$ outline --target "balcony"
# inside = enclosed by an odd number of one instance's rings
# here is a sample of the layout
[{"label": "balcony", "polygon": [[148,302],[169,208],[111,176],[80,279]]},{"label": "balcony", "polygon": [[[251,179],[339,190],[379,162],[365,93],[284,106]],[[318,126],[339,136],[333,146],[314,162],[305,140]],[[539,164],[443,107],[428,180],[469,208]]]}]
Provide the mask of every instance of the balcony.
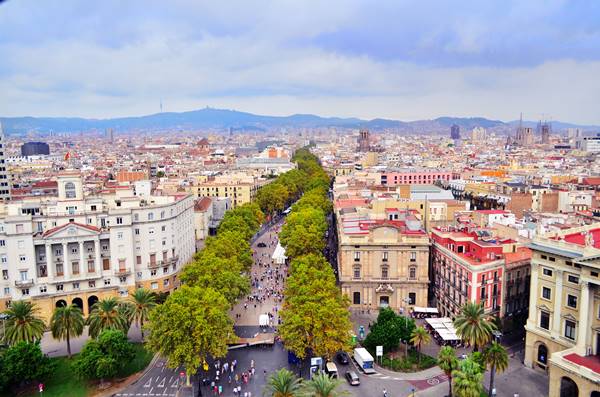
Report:
[{"label": "balcony", "polygon": [[155,269],[159,267],[163,266],[163,261],[154,261],[149,263],[148,266],[149,269]]},{"label": "balcony", "polygon": [[117,269],[119,270],[115,270],[114,275],[117,276],[126,276],[131,274],[131,270],[127,269]]},{"label": "balcony", "polygon": [[32,287],[34,283],[34,280],[32,279],[28,279],[26,280],[15,280],[15,286],[19,288],[25,288]]},{"label": "balcony", "polygon": [[179,256],[177,255],[175,256],[174,256],[171,258],[170,259],[171,264],[176,264],[178,262],[179,258]]}]

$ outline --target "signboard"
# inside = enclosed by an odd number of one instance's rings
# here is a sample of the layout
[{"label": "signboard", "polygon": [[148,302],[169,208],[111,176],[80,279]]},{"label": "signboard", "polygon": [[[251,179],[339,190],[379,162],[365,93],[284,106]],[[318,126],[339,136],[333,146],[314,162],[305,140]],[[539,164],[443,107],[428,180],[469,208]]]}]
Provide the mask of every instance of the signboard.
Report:
[{"label": "signboard", "polygon": [[383,346],[376,346],[376,356],[380,357],[383,356]]}]

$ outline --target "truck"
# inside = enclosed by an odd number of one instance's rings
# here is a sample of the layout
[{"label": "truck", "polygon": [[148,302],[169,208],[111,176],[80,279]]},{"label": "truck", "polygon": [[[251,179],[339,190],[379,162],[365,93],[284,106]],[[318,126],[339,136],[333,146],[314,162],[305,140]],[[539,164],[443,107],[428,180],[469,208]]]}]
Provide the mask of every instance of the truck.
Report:
[{"label": "truck", "polygon": [[373,367],[374,360],[372,356],[365,348],[360,347],[354,349],[353,358],[361,370],[366,374],[371,374],[376,373]]}]

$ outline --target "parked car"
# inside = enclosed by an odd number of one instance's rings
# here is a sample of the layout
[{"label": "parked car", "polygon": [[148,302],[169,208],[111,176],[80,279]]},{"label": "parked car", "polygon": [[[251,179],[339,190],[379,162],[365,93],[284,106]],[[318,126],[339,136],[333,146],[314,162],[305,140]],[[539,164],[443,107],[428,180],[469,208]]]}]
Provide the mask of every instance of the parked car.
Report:
[{"label": "parked car", "polygon": [[346,379],[350,385],[355,386],[356,386],[360,385],[360,381],[358,375],[353,371],[347,371],[345,374]]},{"label": "parked car", "polygon": [[338,352],[336,355],[336,359],[340,364],[344,365],[348,365],[349,363],[349,358],[347,353],[345,352]]},{"label": "parked car", "polygon": [[259,242],[257,245],[257,246],[262,248],[266,247],[266,244],[263,242]]}]

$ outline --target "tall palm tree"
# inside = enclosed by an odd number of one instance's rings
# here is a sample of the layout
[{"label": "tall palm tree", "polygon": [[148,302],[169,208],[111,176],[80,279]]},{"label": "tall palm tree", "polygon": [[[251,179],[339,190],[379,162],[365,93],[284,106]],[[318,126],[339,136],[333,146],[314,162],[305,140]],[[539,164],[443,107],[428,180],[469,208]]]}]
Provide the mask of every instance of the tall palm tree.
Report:
[{"label": "tall palm tree", "polygon": [[144,335],[143,328],[144,322],[148,321],[150,311],[156,306],[156,295],[147,289],[139,288],[129,297],[128,304],[128,310],[129,320],[136,323],[140,327],[142,340],[144,339]]},{"label": "tall palm tree", "polygon": [[489,346],[488,346],[484,352],[485,363],[490,366],[490,376],[489,397],[492,397],[492,392],[494,385],[494,380],[496,371],[502,372],[506,370],[508,366],[508,355],[506,351],[503,346],[496,342],[494,342]]},{"label": "tall palm tree", "polygon": [[461,309],[460,313],[454,321],[454,325],[458,334],[464,342],[468,342],[474,347],[474,351],[477,351],[479,346],[483,346],[491,340],[493,331],[498,327],[486,316],[482,305],[470,302],[467,302]]},{"label": "tall palm tree", "polygon": [[418,362],[420,366],[421,352],[421,348],[422,344],[427,344],[431,342],[431,337],[425,328],[421,326],[417,326],[412,332],[410,342],[417,346],[418,358]]},{"label": "tall palm tree", "polygon": [[128,331],[128,321],[123,311],[119,301],[116,297],[109,297],[95,303],[89,316],[87,322],[89,326],[88,333],[92,338],[96,338],[103,330],[110,329],[122,330],[126,335]]},{"label": "tall palm tree", "polygon": [[284,368],[283,368],[270,376],[263,395],[271,397],[295,397],[299,395],[300,385],[298,378],[290,371]]},{"label": "tall palm tree", "polygon": [[308,397],[337,397],[344,396],[348,394],[346,391],[342,391],[336,390],[342,382],[337,379],[332,378],[328,375],[324,373],[318,373],[309,381],[305,383],[301,389],[301,395]]},{"label": "tall palm tree", "polygon": [[36,305],[26,301],[14,301],[4,313],[8,316],[5,323],[5,342],[12,345],[21,341],[34,342],[41,339],[45,330],[45,324],[43,320],[37,316],[39,310]]},{"label": "tall palm tree", "polygon": [[456,353],[454,348],[450,346],[443,346],[438,355],[438,365],[444,372],[448,378],[449,388],[449,392],[448,396],[452,397],[452,372],[458,368],[458,361],[456,357]]},{"label": "tall palm tree", "polygon": [[482,384],[483,376],[481,367],[474,361],[470,358],[467,358],[459,362],[459,368],[453,371],[452,376],[453,376],[454,390],[456,397],[480,397],[482,390]]},{"label": "tall palm tree", "polygon": [[52,316],[50,322],[50,326],[53,337],[57,339],[66,340],[67,346],[68,357],[71,358],[70,338],[74,336],[80,336],[83,332],[85,322],[82,311],[78,306],[72,304],[68,306],[57,307]]}]

